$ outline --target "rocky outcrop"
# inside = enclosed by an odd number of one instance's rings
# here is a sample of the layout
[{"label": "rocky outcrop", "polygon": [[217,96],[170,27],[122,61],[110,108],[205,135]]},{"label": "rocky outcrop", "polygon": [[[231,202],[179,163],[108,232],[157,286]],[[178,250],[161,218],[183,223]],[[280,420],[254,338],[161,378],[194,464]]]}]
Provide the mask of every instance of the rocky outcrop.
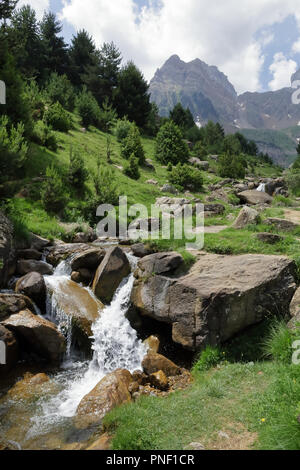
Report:
[{"label": "rocky outcrop", "polygon": [[93,291],[98,298],[104,303],[108,304],[112,299],[114,294],[124,277],[128,276],[130,272],[130,265],[126,255],[119,247],[111,247],[107,252],[103,260],[97,270],[95,276],[93,283]]},{"label": "rocky outcrop", "polygon": [[43,261],[33,260],[19,260],[17,263],[17,269],[18,273],[22,276],[27,274],[33,272],[39,273],[43,275],[49,275],[53,274],[53,268],[50,264]]},{"label": "rocky outcrop", "polygon": [[[289,310],[289,304],[296,288],[295,279],[295,264],[290,259],[278,256],[254,255],[226,256],[211,254],[203,254],[186,275],[180,277],[172,276],[169,272],[156,273],[153,269],[157,255],[151,255],[139,261],[132,293],[132,303],[140,314],[172,325],[172,340],[187,349],[196,351],[208,344],[216,345],[222,343],[247,327],[263,320],[266,316],[275,315],[286,315]],[[151,268],[146,270],[145,265]]]},{"label": "rocky outcrop", "polygon": [[264,204],[271,204],[273,200],[273,198],[269,195],[267,193],[255,190],[249,190],[238,193],[237,195],[240,199],[243,202],[251,205]]},{"label": "rocky outcrop", "polygon": [[233,228],[240,229],[245,228],[247,225],[252,224],[257,224],[259,221],[259,214],[255,209],[245,206],[240,212],[237,218],[233,224]]},{"label": "rocky outcrop", "polygon": [[104,258],[106,253],[105,250],[97,248],[92,248],[85,251],[74,256],[71,262],[72,271],[77,271],[83,268],[91,270],[96,270],[97,268]]},{"label": "rocky outcrop", "polygon": [[16,293],[23,294],[33,300],[41,309],[45,309],[46,295],[46,287],[45,282],[43,277],[40,273],[32,272],[22,277],[17,281],[15,289]]},{"label": "rocky outcrop", "polygon": [[115,407],[131,400],[131,396],[128,389],[132,379],[130,372],[124,369],[117,369],[117,370],[105,376],[94,388],[90,393],[83,397],[77,409],[77,413],[75,419],[75,426],[81,429],[100,423],[103,417],[111,410]]},{"label": "rocky outcrop", "polygon": [[[18,360],[18,344],[16,338],[13,333],[6,328],[0,324],[0,342],[4,343],[5,347],[5,358],[2,364],[1,358],[2,358],[1,353],[0,355],[0,375],[9,371],[15,366]],[[0,343],[0,352],[3,354],[2,347]]]},{"label": "rocky outcrop", "polygon": [[31,300],[27,297],[21,294],[8,294],[0,294],[0,322],[8,317],[13,314],[17,313],[22,310],[29,309],[33,309],[33,305]]},{"label": "rocky outcrop", "polygon": [[25,310],[12,315],[2,322],[5,327],[13,332],[26,346],[30,352],[34,352],[43,358],[44,358],[53,362],[58,362],[65,350],[65,339],[59,332],[54,324],[34,314],[28,310]]},{"label": "rocky outcrop", "polygon": [[7,219],[1,211],[0,213],[0,288],[5,287],[10,277],[14,274],[16,265],[16,256],[13,236],[14,232],[12,223]]},{"label": "rocky outcrop", "polygon": [[162,371],[167,377],[179,375],[182,370],[175,364],[173,362],[162,355],[151,351],[149,351],[145,357],[142,362],[142,366],[145,373],[149,375]]}]

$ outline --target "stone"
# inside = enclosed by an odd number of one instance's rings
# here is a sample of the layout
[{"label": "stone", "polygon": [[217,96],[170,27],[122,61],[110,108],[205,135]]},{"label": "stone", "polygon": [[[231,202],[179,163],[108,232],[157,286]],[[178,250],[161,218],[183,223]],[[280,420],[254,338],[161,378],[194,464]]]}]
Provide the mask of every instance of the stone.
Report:
[{"label": "stone", "polygon": [[181,373],[181,369],[175,364],[170,360],[164,356],[160,354],[149,351],[142,361],[142,366],[145,373],[149,375],[161,371],[163,371],[166,377],[179,375]]},{"label": "stone", "polygon": [[152,253],[153,253],[151,249],[147,247],[144,243],[137,243],[133,245],[131,247],[134,257],[135,256],[139,258],[142,258]]},{"label": "stone", "polygon": [[88,269],[84,268],[82,268],[77,271],[73,271],[71,274],[71,280],[77,283],[81,283],[85,285],[88,285],[92,282],[93,278],[93,272]]},{"label": "stone", "polygon": [[237,229],[241,229],[246,227],[248,225],[253,224],[257,224],[259,221],[259,213],[254,209],[247,206],[244,206],[241,210],[237,218],[233,224],[232,227]]},{"label": "stone", "polygon": [[141,259],[138,263],[137,270],[140,274],[140,276],[147,276],[155,274],[172,274],[184,264],[183,257],[179,253],[175,252],[159,252],[145,257]]},{"label": "stone", "polygon": [[8,394],[9,398],[15,401],[20,401],[20,402],[36,400],[41,397],[45,396],[46,394],[59,392],[56,386],[45,373],[40,373],[33,375],[32,373],[26,372],[23,377],[15,383],[11,389],[9,389]]},{"label": "stone", "polygon": [[90,245],[83,243],[77,243],[67,244],[63,243],[63,244],[56,245],[52,247],[48,250],[47,258],[47,262],[54,266],[56,266],[62,261],[70,257],[71,255],[80,254],[84,251],[90,250]]},{"label": "stone", "polygon": [[92,288],[95,294],[102,302],[107,304],[111,302],[115,292],[119,286],[124,277],[128,276],[131,270],[127,257],[120,247],[111,247],[107,252],[96,272]]},{"label": "stone", "polygon": [[4,320],[11,315],[17,313],[22,310],[28,309],[30,310],[34,308],[32,301],[27,297],[21,294],[14,294],[2,293],[0,296],[0,322]]},{"label": "stone", "polygon": [[105,433],[101,435],[101,437],[94,442],[90,446],[85,449],[89,451],[91,450],[94,451],[106,450],[110,450],[110,443],[112,438],[106,433]]},{"label": "stone", "polygon": [[15,293],[23,294],[33,300],[37,305],[40,309],[45,310],[46,298],[46,287],[45,282],[43,276],[39,273],[35,272],[31,272],[22,277],[17,281],[15,289]]},{"label": "stone", "polygon": [[50,264],[43,261],[33,260],[19,260],[17,263],[17,269],[18,273],[22,276],[27,274],[31,272],[35,272],[39,273],[43,275],[49,275],[53,274],[53,268]]},{"label": "stone", "polygon": [[153,164],[152,160],[151,160],[147,158],[146,158],[144,163],[144,167],[145,167],[150,170],[153,171],[155,171],[155,168]]},{"label": "stone", "polygon": [[72,243],[89,243],[95,241],[97,238],[96,234],[92,228],[88,228],[90,229],[84,232],[77,232],[74,236],[72,240]]},{"label": "stone", "polygon": [[136,313],[141,315],[141,321],[144,316],[172,325],[172,338],[174,342],[180,344],[186,349],[197,351],[209,344],[214,346],[221,344],[248,327],[258,323],[267,317],[288,314],[290,302],[296,289],[295,279],[296,271],[295,263],[287,257],[252,254],[229,256],[210,254],[201,254],[196,262],[187,274],[179,276],[168,276],[165,272],[155,274],[154,268],[156,255],[151,255],[139,261],[131,297]]},{"label": "stone", "polygon": [[247,190],[236,194],[242,202],[252,205],[261,204],[271,204],[273,200],[271,196],[266,193],[260,191],[254,190]]},{"label": "stone", "polygon": [[24,310],[12,315],[2,322],[5,327],[10,330],[28,346],[29,350],[52,362],[57,362],[61,359],[62,355],[65,351],[65,338],[57,329],[55,325],[49,321],[34,314],[28,310]]},{"label": "stone", "polygon": [[299,225],[293,222],[286,219],[276,218],[268,218],[264,221],[267,225],[271,225],[274,226],[277,230],[287,232],[292,231],[300,227],[299,226]]},{"label": "stone", "polygon": [[178,194],[178,191],[173,185],[169,184],[164,184],[161,189],[162,192],[167,192],[173,194]]},{"label": "stone", "polygon": [[257,234],[256,233],[256,238],[260,241],[264,243],[270,244],[274,244],[280,242],[285,238],[277,234],[274,234],[266,232],[262,232]]},{"label": "stone", "polygon": [[227,192],[222,188],[219,189],[214,191],[212,191],[206,198],[207,202],[212,202],[217,200],[221,200],[227,203],[229,202],[229,200]]},{"label": "stone", "polygon": [[31,233],[29,238],[30,248],[35,250],[37,251],[41,251],[45,249],[47,247],[51,245],[51,242],[48,240],[35,234]]},{"label": "stone", "polygon": [[31,249],[18,250],[17,254],[19,258],[28,260],[32,259],[33,260],[41,260],[42,256],[42,254],[39,250],[38,252],[36,249],[29,248]]},{"label": "stone", "polygon": [[96,270],[97,268],[104,258],[106,253],[105,250],[97,248],[93,248],[86,250],[82,253],[80,253],[74,256],[71,263],[71,267],[73,271],[77,271],[83,268],[91,270]]},{"label": "stone", "polygon": [[149,337],[143,342],[149,351],[156,353],[158,353],[160,345],[160,342],[158,337],[153,335]]},{"label": "stone", "polygon": [[1,342],[5,344],[5,361],[4,359],[5,364],[1,364],[1,354],[0,355],[0,375],[9,372],[16,364],[18,360],[18,343],[16,338],[14,334],[2,325],[0,323],[0,354],[3,353],[1,346]]},{"label": "stone", "polygon": [[14,230],[13,225],[5,215],[0,211],[0,288],[6,287],[8,282],[9,278],[14,274],[16,266],[16,256],[14,238]]},{"label": "stone", "polygon": [[158,181],[153,179],[150,179],[146,181],[146,184],[154,185],[158,185]]},{"label": "stone", "polygon": [[168,389],[168,380],[165,374],[161,369],[160,371],[150,374],[149,380],[150,378],[150,383],[153,387],[158,389],[164,391]]},{"label": "stone", "polygon": [[216,215],[222,215],[225,211],[225,206],[219,203],[205,203],[204,206],[204,212],[210,212],[215,214]]},{"label": "stone", "polygon": [[105,376],[94,388],[91,392],[85,395],[78,406],[75,418],[75,424],[77,428],[82,429],[100,423],[104,416],[115,407],[131,400],[131,396],[128,389],[132,379],[130,372],[124,369],[117,369],[117,370]]},{"label": "stone", "polygon": [[290,315],[292,318],[288,324],[289,327],[293,329],[297,326],[300,326],[300,288],[298,287],[292,299],[290,306]]}]

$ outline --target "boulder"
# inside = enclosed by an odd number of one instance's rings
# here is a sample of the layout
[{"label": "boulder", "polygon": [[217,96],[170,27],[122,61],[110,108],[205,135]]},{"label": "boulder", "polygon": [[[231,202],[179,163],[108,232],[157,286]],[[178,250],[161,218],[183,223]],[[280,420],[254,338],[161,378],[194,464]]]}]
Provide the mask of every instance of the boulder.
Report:
[{"label": "boulder", "polygon": [[93,248],[86,250],[82,253],[80,253],[74,256],[71,263],[71,267],[73,271],[77,271],[83,268],[91,270],[96,270],[97,268],[104,258],[106,253],[105,250],[97,248]]},{"label": "boulder", "polygon": [[114,295],[114,294],[124,277],[128,276],[131,270],[129,262],[124,252],[118,247],[111,247],[107,252],[103,260],[97,270],[95,276],[92,289],[96,296],[104,303],[110,303]]},{"label": "boulder", "polygon": [[212,202],[217,200],[221,200],[227,203],[229,202],[228,193],[222,188],[216,190],[211,192],[206,198],[207,202]]},{"label": "boulder", "polygon": [[139,258],[142,258],[152,253],[151,249],[146,246],[145,244],[141,243],[137,243],[133,245],[132,244],[131,250],[132,248],[133,255]]},{"label": "boulder", "polygon": [[158,181],[153,179],[150,179],[146,181],[146,184],[155,185],[155,186],[158,185]]},{"label": "boulder", "polygon": [[274,226],[277,230],[287,232],[295,230],[295,229],[299,228],[299,225],[291,221],[285,219],[277,218],[268,218],[264,221],[267,225],[271,225]]},{"label": "boulder", "polygon": [[19,260],[17,263],[17,269],[18,273],[22,276],[27,274],[33,272],[39,273],[43,275],[49,275],[53,274],[53,268],[50,264],[43,261],[33,260]]},{"label": "boulder", "polygon": [[158,337],[153,335],[149,337],[143,342],[149,351],[156,353],[158,353],[160,345],[160,342]]},{"label": "boulder", "polygon": [[16,266],[16,257],[14,241],[14,231],[12,223],[0,211],[0,288],[6,287],[8,281],[10,277],[14,274]]},{"label": "boulder", "polygon": [[72,240],[72,243],[90,243],[96,240],[97,238],[96,233],[90,228],[91,229],[85,232],[77,232],[74,236]]},{"label": "boulder", "polygon": [[65,350],[65,338],[57,329],[55,325],[49,321],[34,314],[28,310],[24,310],[20,312],[12,315],[2,322],[5,327],[13,332],[26,346],[31,351],[52,362],[58,362]]},{"label": "boulder", "polygon": [[241,210],[237,218],[232,226],[237,229],[241,229],[245,227],[250,224],[257,224],[259,221],[259,213],[254,209],[247,206],[244,206]]},{"label": "boulder", "polygon": [[169,385],[168,382],[168,380],[165,373],[161,370],[157,372],[151,374],[149,378],[150,379],[150,383],[153,387],[163,391],[167,390]]},{"label": "boulder", "polygon": [[28,309],[30,310],[34,308],[32,301],[27,297],[21,294],[7,294],[2,293],[0,296],[0,322],[4,320],[11,315],[17,313],[22,310]]},{"label": "boulder", "polygon": [[[16,338],[13,333],[6,328],[0,324],[0,375],[9,371],[15,366],[18,360],[18,344]],[[3,351],[3,343],[5,349],[5,351]],[[2,357],[3,353],[5,357]]]},{"label": "boulder", "polygon": [[208,212],[212,213],[216,215],[221,215],[225,212],[225,208],[223,204],[217,203],[205,203],[204,206],[204,212]]},{"label": "boulder", "polygon": [[159,273],[155,275],[153,269],[148,272],[140,268],[145,263],[150,266],[155,262],[145,258],[139,261],[138,268],[135,273],[136,279],[132,292],[131,299],[137,313],[171,325],[173,342],[181,344],[184,348],[194,351],[200,350],[208,344],[215,345],[221,344],[249,326],[258,323],[271,315],[286,315],[289,310],[289,305],[296,288],[295,279],[296,267],[293,261],[285,257],[250,254],[235,256],[227,256],[212,254],[202,254],[187,274],[182,276],[168,276],[164,273]]},{"label": "boulder", "polygon": [[155,171],[155,168],[153,164],[152,160],[151,160],[147,158],[146,158],[144,162],[144,167],[145,167],[152,171]]},{"label": "boulder", "polygon": [[45,249],[47,247],[51,245],[51,242],[48,240],[35,234],[31,233],[29,238],[30,248],[35,250],[37,251],[41,251]]},{"label": "boulder", "polygon": [[91,350],[92,325],[99,316],[101,311],[103,308],[103,304],[92,295],[88,290],[80,288],[76,283],[71,280],[68,281],[64,280],[60,281],[56,279],[52,285],[50,278],[47,282],[48,289],[51,295],[51,300],[59,311],[66,316],[66,323],[70,318],[72,333],[72,343],[81,351],[89,354]]},{"label": "boulder", "polygon": [[18,250],[17,254],[18,256],[18,258],[29,260],[41,260],[42,256],[42,254],[39,250],[38,252],[36,249],[29,248],[31,249]]},{"label": "boulder", "polygon": [[267,193],[255,190],[247,190],[237,194],[237,195],[242,202],[252,205],[261,204],[271,204],[273,200],[273,198],[269,195]]},{"label": "boulder", "polygon": [[184,262],[183,257],[179,253],[175,252],[160,252],[144,257],[138,262],[138,266],[137,270],[139,273],[140,277],[146,276],[150,276],[154,274],[173,274],[176,270],[182,266]]},{"label": "boulder", "polygon": [[93,279],[93,272],[88,269],[84,268],[80,268],[82,269],[78,269],[78,271],[73,271],[71,275],[71,280],[77,283],[81,283],[85,285],[87,285],[91,283]]},{"label": "boulder", "polygon": [[49,377],[44,373],[39,373],[34,375],[28,372],[23,375],[24,376],[13,385],[13,387],[9,389],[8,394],[9,398],[17,402],[17,401],[22,402],[27,401],[31,402],[37,400],[37,398],[45,397],[45,395],[50,394],[58,393],[58,389],[55,383],[51,381]]},{"label": "boulder", "polygon": [[277,234],[274,234],[266,232],[263,232],[256,234],[256,238],[260,241],[264,243],[270,244],[274,244],[279,242],[283,240],[284,238],[281,236]]},{"label": "boulder", "polygon": [[117,370],[105,376],[94,388],[90,393],[83,397],[77,409],[77,413],[75,417],[75,423],[76,427],[82,429],[100,423],[103,418],[110,410],[123,403],[131,401],[131,396],[129,392],[129,386],[132,381],[132,377],[129,371],[124,369],[117,369]]},{"label": "boulder", "polygon": [[78,253],[79,254],[90,249],[90,245],[84,243],[80,243],[66,244],[63,243],[50,248],[47,255],[47,262],[54,266],[56,266],[62,261],[70,257],[70,256]]},{"label": "boulder", "polygon": [[160,354],[149,351],[142,361],[142,365],[143,369],[146,374],[150,375],[157,372],[162,371],[167,377],[179,375],[181,373],[181,369],[175,364],[164,356]]},{"label": "boulder", "polygon": [[46,297],[46,287],[45,282],[43,276],[39,273],[35,272],[31,272],[22,277],[17,281],[15,289],[16,293],[23,294],[33,300],[37,304],[40,309],[45,309]]},{"label": "boulder", "polygon": [[169,184],[164,184],[161,189],[162,192],[167,192],[173,194],[178,194],[178,191],[173,185]]},{"label": "boulder", "polygon": [[298,323],[300,326],[300,288],[298,288],[295,293],[292,299],[290,306],[290,315],[292,318],[288,325],[291,328],[295,328]]}]

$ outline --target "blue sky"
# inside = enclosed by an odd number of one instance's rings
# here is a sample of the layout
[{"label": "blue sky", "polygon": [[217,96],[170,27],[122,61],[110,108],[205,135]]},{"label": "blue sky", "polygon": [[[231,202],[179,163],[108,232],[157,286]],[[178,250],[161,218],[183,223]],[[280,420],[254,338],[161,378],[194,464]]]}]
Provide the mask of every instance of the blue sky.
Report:
[{"label": "blue sky", "polygon": [[289,86],[291,74],[300,67],[300,13],[299,0],[212,0],[20,0],[20,3],[28,3],[37,10],[39,18],[45,8],[58,13],[63,23],[63,33],[68,43],[77,29],[84,28],[92,34],[98,47],[105,41],[114,41],[122,52],[125,61],[131,59],[141,68],[148,81],[171,54],[178,54],[182,60],[188,61],[199,58],[209,64],[218,66],[220,70],[226,74],[239,93],[246,91],[262,91]]}]

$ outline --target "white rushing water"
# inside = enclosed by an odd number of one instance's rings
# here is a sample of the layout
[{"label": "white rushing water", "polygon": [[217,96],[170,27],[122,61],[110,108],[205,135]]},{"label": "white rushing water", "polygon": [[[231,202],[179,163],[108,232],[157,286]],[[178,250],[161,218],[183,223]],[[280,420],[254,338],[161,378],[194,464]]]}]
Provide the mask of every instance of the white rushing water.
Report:
[{"label": "white rushing water", "polygon": [[264,183],[262,183],[258,186],[257,191],[264,192],[265,192],[265,190],[266,184]]},{"label": "white rushing water", "polygon": [[[72,357],[70,331],[71,327],[67,323],[66,314],[58,309],[55,294],[51,298],[48,293],[48,307],[47,312],[51,319],[56,321],[61,331],[69,327],[67,338],[69,354],[62,366],[63,370],[54,378],[64,389],[55,397],[43,404],[42,414],[33,418],[33,428],[30,433],[32,435],[37,432],[42,433],[42,428],[49,429],[49,425],[57,423],[63,418],[73,416],[82,398],[91,391],[102,378],[109,373],[119,368],[123,368],[132,372],[137,369],[141,369],[141,363],[146,352],[146,346],[137,338],[137,334],[128,321],[126,315],[130,302],[130,298],[134,280],[133,272],[121,284],[116,292],[110,305],[105,307],[100,313],[99,317],[92,326],[93,356],[91,361],[79,362]],[[58,292],[63,291],[63,282],[70,279],[70,270],[68,262],[62,262],[56,269],[53,275],[45,277],[47,286],[53,288],[58,287]],[[133,256],[127,255],[132,266],[137,261]]]}]

